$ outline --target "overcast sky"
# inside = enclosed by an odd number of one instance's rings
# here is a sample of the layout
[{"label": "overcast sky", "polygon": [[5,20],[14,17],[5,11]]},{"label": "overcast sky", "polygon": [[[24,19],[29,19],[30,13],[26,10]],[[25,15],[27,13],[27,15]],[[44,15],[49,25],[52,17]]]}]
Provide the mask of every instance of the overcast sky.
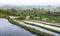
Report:
[{"label": "overcast sky", "polygon": [[3,4],[14,5],[60,5],[60,0],[0,0],[0,4],[2,5]]}]

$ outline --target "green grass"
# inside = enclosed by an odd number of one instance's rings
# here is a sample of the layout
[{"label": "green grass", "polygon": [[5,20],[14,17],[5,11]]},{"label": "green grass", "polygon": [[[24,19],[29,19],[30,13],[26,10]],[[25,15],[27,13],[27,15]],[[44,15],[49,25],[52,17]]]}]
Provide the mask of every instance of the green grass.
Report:
[{"label": "green grass", "polygon": [[53,32],[58,33],[60,34],[60,31],[55,31],[57,30],[51,29],[46,27],[33,24],[25,22],[24,23],[32,25],[45,29]]},{"label": "green grass", "polygon": [[4,14],[5,13],[0,12],[0,18],[8,18],[8,15]]},{"label": "green grass", "polygon": [[20,19],[21,18],[12,18],[15,20],[22,21],[20,22],[25,21]]}]

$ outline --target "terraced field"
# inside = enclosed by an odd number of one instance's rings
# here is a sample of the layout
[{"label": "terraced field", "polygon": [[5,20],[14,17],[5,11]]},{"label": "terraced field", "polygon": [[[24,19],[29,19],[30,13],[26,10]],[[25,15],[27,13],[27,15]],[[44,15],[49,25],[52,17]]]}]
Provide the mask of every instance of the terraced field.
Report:
[{"label": "terraced field", "polygon": [[[41,23],[30,21],[23,21],[15,20],[14,18],[14,21],[19,23],[20,24],[25,26],[28,27],[32,28],[40,32],[42,32],[46,34],[47,36],[47,34],[51,36],[50,34],[52,34],[54,36],[60,36],[60,28],[58,27],[47,25]],[[34,32],[35,34],[37,33],[35,32]]]},{"label": "terraced field", "polygon": [[[57,32],[60,30],[55,31],[48,28],[50,30],[48,30],[45,28],[40,27],[35,24],[34,25],[31,23],[25,21],[23,22],[18,21],[14,20],[17,22],[25,26],[30,27],[42,32],[55,35],[56,36],[60,36],[60,32]],[[59,27],[58,29],[60,29]]]}]

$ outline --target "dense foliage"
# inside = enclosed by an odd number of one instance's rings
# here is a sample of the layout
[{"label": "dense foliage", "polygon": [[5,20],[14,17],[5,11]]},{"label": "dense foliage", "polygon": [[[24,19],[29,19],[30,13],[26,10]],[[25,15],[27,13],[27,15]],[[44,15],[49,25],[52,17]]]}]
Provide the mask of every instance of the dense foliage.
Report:
[{"label": "dense foliage", "polygon": [[[47,22],[57,22],[58,23],[60,22],[60,16],[47,15],[50,14],[50,11],[49,10],[44,10],[44,9],[36,9],[36,8],[34,8],[30,10],[30,9],[27,9],[27,10],[15,10],[15,9],[0,9],[0,16],[1,14],[3,15],[4,14],[5,15],[5,14],[10,16],[20,16],[21,18],[25,18],[26,16],[30,16],[30,19],[34,19],[35,20],[47,21]],[[4,13],[2,14],[2,13]],[[1,16],[0,17],[1,17]]]}]

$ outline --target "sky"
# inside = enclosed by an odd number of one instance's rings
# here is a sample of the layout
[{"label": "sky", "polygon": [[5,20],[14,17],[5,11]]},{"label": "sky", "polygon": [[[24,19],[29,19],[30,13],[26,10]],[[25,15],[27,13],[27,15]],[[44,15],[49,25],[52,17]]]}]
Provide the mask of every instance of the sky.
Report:
[{"label": "sky", "polygon": [[3,4],[12,5],[53,5],[60,6],[60,0],[0,0],[0,5],[5,5]]}]

